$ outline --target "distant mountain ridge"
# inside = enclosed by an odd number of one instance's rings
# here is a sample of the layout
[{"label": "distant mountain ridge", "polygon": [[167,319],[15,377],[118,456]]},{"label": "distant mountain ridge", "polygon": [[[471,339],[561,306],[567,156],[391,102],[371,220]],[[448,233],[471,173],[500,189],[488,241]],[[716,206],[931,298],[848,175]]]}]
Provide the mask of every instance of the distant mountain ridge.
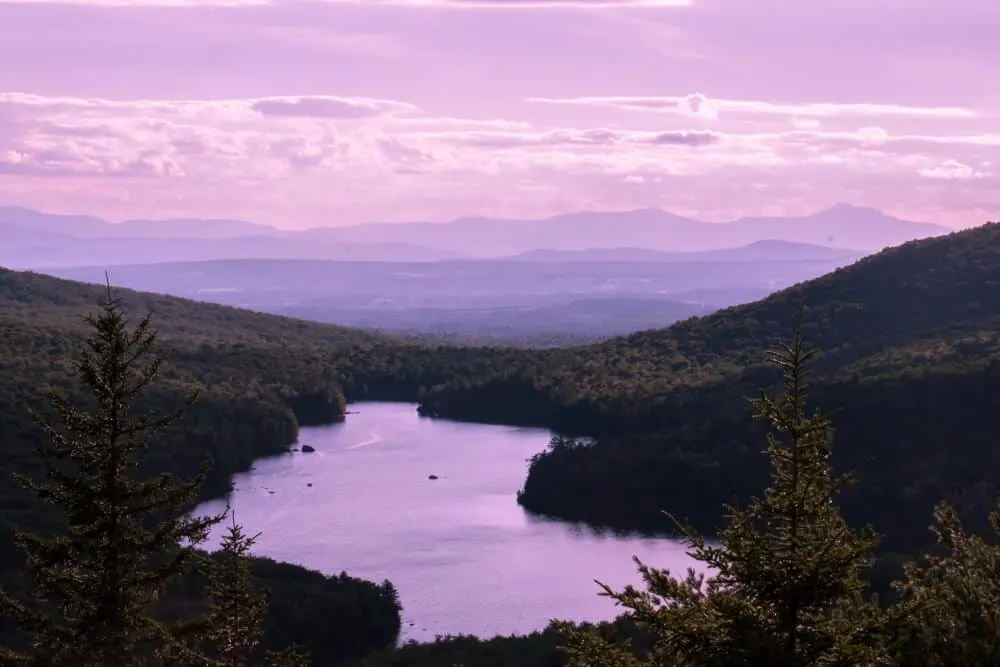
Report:
[{"label": "distant mountain ridge", "polygon": [[874,209],[841,204],[812,215],[801,217],[744,218],[728,223],[707,223],[654,208],[625,211],[567,213],[544,219],[463,218],[449,222],[374,223],[344,227],[324,227],[292,232],[261,224],[231,219],[131,220],[115,224],[89,216],[47,214],[20,207],[0,207],[0,264],[20,268],[127,263],[140,257],[146,262],[159,262],[243,258],[266,259],[326,259],[380,261],[433,261],[462,258],[475,259],[513,257],[537,250],[572,252],[618,249],[679,253],[720,251],[765,241],[854,249],[846,252],[868,252],[909,241],[948,233],[952,230],[938,225],[901,220]]},{"label": "distant mountain ridge", "polygon": [[512,258],[520,261],[543,262],[619,262],[623,261],[644,262],[694,262],[717,261],[792,261],[842,259],[849,260],[858,259],[867,254],[863,251],[787,241],[761,240],[742,246],[717,250],[682,252],[661,251],[642,248],[591,248],[573,251],[544,249],[528,251]]},{"label": "distant mountain ridge", "polygon": [[0,229],[19,228],[43,234],[77,237],[154,238],[222,239],[249,236],[287,236],[288,232],[263,224],[231,219],[199,219],[177,218],[158,220],[137,219],[114,223],[91,216],[52,214],[14,206],[0,206]]}]

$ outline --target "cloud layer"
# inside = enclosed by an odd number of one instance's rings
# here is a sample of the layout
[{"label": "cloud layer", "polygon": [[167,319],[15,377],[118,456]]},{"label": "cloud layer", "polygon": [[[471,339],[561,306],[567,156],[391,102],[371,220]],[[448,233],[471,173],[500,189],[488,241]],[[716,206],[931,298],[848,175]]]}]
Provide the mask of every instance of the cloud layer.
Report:
[{"label": "cloud layer", "polygon": [[1000,62],[1000,44],[982,25],[1000,17],[987,0],[889,2],[869,4],[821,0],[805,6],[763,0],[752,13],[738,0],[702,0],[691,3],[623,0],[351,0],[195,1],[0,2],[0,183],[0,202],[112,217],[188,215],[244,217],[292,226],[485,215],[532,216],[585,208],[662,207],[713,219],[810,211],[840,201],[877,206],[903,215],[961,226],[1000,216],[1000,93],[991,82],[992,63]]}]

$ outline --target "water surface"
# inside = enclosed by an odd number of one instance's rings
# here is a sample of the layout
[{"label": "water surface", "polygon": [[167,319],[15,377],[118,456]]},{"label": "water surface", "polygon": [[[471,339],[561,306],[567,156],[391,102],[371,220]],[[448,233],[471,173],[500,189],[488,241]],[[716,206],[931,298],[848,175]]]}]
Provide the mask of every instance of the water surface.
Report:
[{"label": "water surface", "polygon": [[[237,476],[232,500],[238,519],[250,533],[262,532],[254,551],[259,554],[333,574],[346,569],[349,574],[378,581],[389,578],[399,590],[404,609],[403,637],[424,640],[447,634],[492,635],[530,632],[544,627],[551,618],[599,621],[616,616],[612,601],[597,595],[596,577],[616,587],[639,582],[631,558],[634,553],[648,563],[682,571],[690,564],[681,544],[661,539],[623,538],[564,523],[530,516],[516,504],[516,492],[524,482],[529,457],[547,447],[549,432],[419,418],[412,403],[354,403],[345,424],[302,429],[299,441],[317,449],[258,461],[251,473]],[[220,511],[220,501],[202,506],[207,511]],[[221,528],[213,535],[212,548],[216,547]]]}]

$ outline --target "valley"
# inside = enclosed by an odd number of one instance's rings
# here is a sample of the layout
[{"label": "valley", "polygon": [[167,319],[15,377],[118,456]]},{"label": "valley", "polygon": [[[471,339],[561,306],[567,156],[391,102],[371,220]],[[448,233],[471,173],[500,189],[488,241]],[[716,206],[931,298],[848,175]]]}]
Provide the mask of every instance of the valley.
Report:
[{"label": "valley", "polygon": [[100,283],[106,272],[122,287],[229,305],[309,320],[455,342],[545,346],[588,342],[645,329],[662,327],[692,316],[764,297],[772,292],[854,262],[861,254],[836,251],[828,257],[799,258],[795,255],[814,246],[776,247],[772,261],[760,259],[761,251],[750,247],[745,254],[687,258],[686,253],[663,260],[634,262],[623,260],[492,260],[414,263],[242,260],[54,269],[45,272],[66,279]]},{"label": "valley", "polygon": [[[663,509],[711,534],[718,526],[722,503],[749,497],[766,482],[768,466],[760,451],[765,429],[749,419],[744,397],[778,381],[763,354],[788,337],[800,305],[805,305],[804,334],[823,351],[815,365],[814,400],[825,409],[838,409],[835,467],[857,470],[858,485],[845,490],[841,505],[851,524],[871,523],[885,534],[879,553],[884,560],[921,551],[932,543],[927,527],[933,503],[946,498],[975,531],[986,530],[985,515],[1000,493],[992,474],[997,390],[1000,386],[999,303],[992,293],[1000,280],[1000,225],[988,224],[973,230],[910,243],[869,256],[750,303],[680,316],[674,325],[572,347],[529,349],[488,344],[464,346],[391,332],[365,331],[145,292],[121,291],[128,313],[152,311],[167,362],[162,385],[146,399],[151,406],[169,405],[193,385],[203,394],[184,427],[171,433],[169,446],[150,450],[149,468],[191,474],[206,457],[215,461],[203,500],[226,495],[233,475],[246,472],[259,458],[283,454],[300,438],[300,428],[341,422],[350,403],[365,401],[415,402],[424,417],[550,429],[560,436],[528,458],[522,490],[510,489],[507,499],[535,515],[621,530],[671,535]],[[4,406],[38,405],[42,386],[74,391],[70,361],[84,334],[83,316],[100,299],[101,287],[38,274],[1,270],[0,275],[0,379]],[[24,413],[13,407],[3,410],[4,473],[36,471],[29,450],[39,436]],[[9,511],[4,522],[46,527],[49,516],[4,480],[0,492]],[[337,664],[388,643],[385,630],[373,634],[364,648],[325,648],[304,625],[298,636]],[[552,638],[545,634],[499,644],[479,643],[475,651],[519,651],[529,642],[534,657],[552,650]],[[371,664],[392,664],[393,656],[456,649],[462,639],[373,657]],[[372,607],[372,624],[401,631],[407,605],[393,622],[391,607]],[[132,280],[166,279],[190,272],[157,268],[137,267]],[[0,554],[7,571],[16,570],[19,556],[6,536]],[[368,585],[317,580],[314,586]],[[285,628],[295,611],[281,606]],[[610,624],[601,631],[635,633]],[[375,600],[394,597],[371,588]],[[959,437],[951,425],[964,424]]]},{"label": "valley", "polygon": [[1000,10],[995,0],[836,2],[673,0],[0,0],[0,667],[1000,667],[1000,94]]}]

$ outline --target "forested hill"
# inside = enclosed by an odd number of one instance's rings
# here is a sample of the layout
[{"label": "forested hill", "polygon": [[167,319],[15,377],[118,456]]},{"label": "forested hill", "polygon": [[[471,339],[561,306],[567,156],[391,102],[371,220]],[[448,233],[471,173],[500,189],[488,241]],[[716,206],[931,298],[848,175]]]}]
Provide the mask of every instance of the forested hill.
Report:
[{"label": "forested hill", "polygon": [[[406,382],[374,381],[362,370],[369,363],[381,372],[394,366],[375,362],[383,357],[404,360],[411,349],[429,360],[436,349],[373,333],[263,314],[176,298],[114,289],[133,321],[150,311],[160,336],[159,352],[167,361],[153,401],[174,406],[192,386],[201,389],[201,399],[179,432],[174,447],[154,449],[152,458],[179,472],[192,472],[205,457],[215,461],[215,469],[206,487],[211,494],[223,490],[233,472],[246,468],[256,456],[281,451],[294,441],[299,424],[332,422],[343,417],[342,377],[367,396],[416,399],[417,388],[426,380],[410,372]],[[51,387],[72,392],[77,387],[71,366],[81,351],[86,329],[83,315],[96,310],[106,288],[33,274],[0,269],[0,438],[6,455],[0,466],[0,494],[7,489],[10,468],[17,469],[33,456],[29,445],[40,432],[28,420],[26,406],[44,407],[44,389]]]},{"label": "forested hill", "polygon": [[[765,367],[765,351],[788,336],[801,303],[808,309],[804,330],[809,340],[824,351],[819,370],[840,377],[924,371],[959,360],[984,362],[994,349],[1000,312],[1000,224],[988,224],[976,229],[894,247],[824,276],[781,291],[764,300],[685,320],[665,329],[645,331],[593,345],[522,355],[516,368],[499,369],[495,375],[443,387],[427,397],[427,411],[459,416],[475,406],[498,413],[504,410],[503,402],[474,400],[470,385],[486,390],[492,385],[526,383],[550,406],[551,414],[530,414],[533,421],[588,433],[605,428],[639,430],[662,425],[646,408],[691,389],[746,375],[748,367]],[[515,419],[521,406],[516,404],[506,418]]]},{"label": "forested hill", "polygon": [[[264,314],[185,299],[115,288],[113,293],[122,299],[123,307],[136,315],[152,312],[163,341],[182,341],[186,345],[205,342],[214,344],[224,340],[229,344],[254,346],[278,344],[312,348],[383,343],[400,340],[357,329],[313,323],[301,320]],[[82,315],[94,311],[107,290],[102,286],[59,279],[37,273],[13,271],[0,267],[0,302],[5,324],[14,324],[19,318],[37,322],[61,329],[85,329]]]},{"label": "forested hill", "polygon": [[536,511],[628,528],[661,529],[670,525],[660,510],[667,509],[705,525],[717,521],[720,504],[760,488],[766,471],[761,430],[750,423],[744,397],[775,380],[765,363],[766,352],[791,334],[800,304],[806,304],[805,331],[808,341],[824,351],[817,364],[817,403],[844,411],[837,417],[839,464],[858,468],[859,486],[844,497],[846,514],[855,521],[872,520],[880,530],[895,529],[889,544],[911,546],[925,541],[932,502],[945,496],[980,520],[1000,495],[1000,449],[996,445],[1000,423],[1000,224],[988,226],[892,248],[825,276],[785,290],[765,300],[593,346],[528,354],[496,372],[438,387],[424,397],[424,412],[462,418],[544,424],[574,434],[598,436],[594,447],[562,447],[534,461],[521,501]]},{"label": "forested hill", "polygon": [[[156,395],[149,398],[161,407],[177,404],[187,390],[197,386],[203,394],[167,457],[167,446],[153,450],[154,465],[191,473],[204,458],[215,460],[215,470],[206,487],[212,494],[224,489],[232,472],[245,468],[254,457],[282,450],[295,439],[300,422],[329,422],[342,418],[343,400],[331,368],[340,355],[352,350],[395,345],[395,341],[365,332],[298,321],[168,297],[115,290],[133,321],[150,311],[161,335],[159,352],[168,360]],[[0,471],[0,491],[8,484],[6,469],[32,457],[29,445],[40,432],[27,421],[26,406],[44,407],[44,390],[49,386],[71,392],[77,387],[71,366],[81,352],[85,329],[84,314],[96,310],[103,287],[70,282],[35,274],[0,270],[0,421],[6,456]]]}]

